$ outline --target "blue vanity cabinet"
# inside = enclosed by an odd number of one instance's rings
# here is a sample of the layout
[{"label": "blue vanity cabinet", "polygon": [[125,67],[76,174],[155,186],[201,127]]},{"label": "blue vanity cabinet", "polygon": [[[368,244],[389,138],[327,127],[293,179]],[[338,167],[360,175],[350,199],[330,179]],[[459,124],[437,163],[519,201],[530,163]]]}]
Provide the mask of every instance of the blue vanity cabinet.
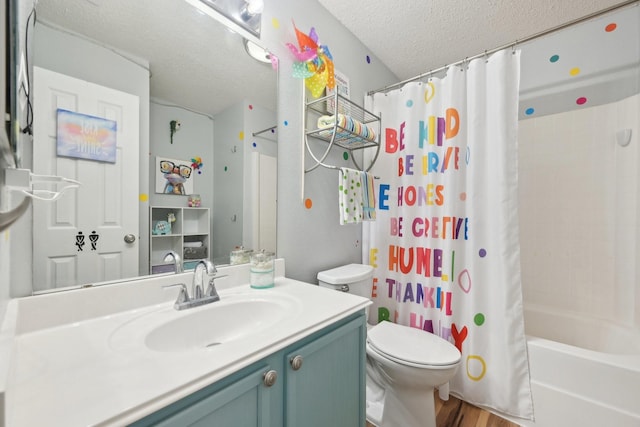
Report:
[{"label": "blue vanity cabinet", "polygon": [[364,315],[312,341],[298,347],[285,354],[285,427],[315,427],[338,426],[350,427],[365,426],[365,353],[366,323]]},{"label": "blue vanity cabinet", "polygon": [[[364,310],[325,328],[235,373],[132,424],[135,427],[159,426],[166,427],[183,426],[244,427],[309,427],[318,426],[363,427],[365,423],[365,349],[366,326]],[[275,375],[276,379],[271,385],[269,381]]]},{"label": "blue vanity cabinet", "polygon": [[265,384],[267,376],[282,370],[281,358],[275,357],[270,357],[266,360],[252,365],[161,410],[131,425],[136,427],[149,426],[176,427],[192,426],[239,427],[264,427],[282,424],[282,397],[283,381],[278,377],[272,385]]}]

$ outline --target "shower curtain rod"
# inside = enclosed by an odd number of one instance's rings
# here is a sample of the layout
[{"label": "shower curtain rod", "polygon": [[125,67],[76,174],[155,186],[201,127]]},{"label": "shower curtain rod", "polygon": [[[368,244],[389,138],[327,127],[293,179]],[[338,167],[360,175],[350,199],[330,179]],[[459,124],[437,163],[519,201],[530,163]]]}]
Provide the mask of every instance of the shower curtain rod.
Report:
[{"label": "shower curtain rod", "polygon": [[519,44],[525,43],[563,29],[606,14],[615,10],[640,2],[640,0],[628,0],[621,3],[614,5],[602,10],[568,22],[552,28],[532,35],[520,40],[516,40],[513,42],[484,52],[444,66],[388,86],[383,88],[367,92],[367,96],[382,92],[387,92],[410,82],[416,81],[444,70],[450,67],[454,66],[479,58],[487,56],[510,47],[514,48]]}]

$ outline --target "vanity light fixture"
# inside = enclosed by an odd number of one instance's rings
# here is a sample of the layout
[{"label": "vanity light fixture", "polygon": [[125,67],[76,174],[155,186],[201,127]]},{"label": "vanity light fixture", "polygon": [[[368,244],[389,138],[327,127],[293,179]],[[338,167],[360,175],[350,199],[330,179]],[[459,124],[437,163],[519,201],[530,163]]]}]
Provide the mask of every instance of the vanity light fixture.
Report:
[{"label": "vanity light fixture", "polygon": [[246,39],[248,38],[255,42],[260,39],[261,23],[261,19],[264,8],[264,0],[185,0],[200,11],[212,17],[222,23],[233,31],[239,33]]},{"label": "vanity light fixture", "polygon": [[243,19],[243,21],[247,22],[253,19],[257,16],[261,15],[264,9],[264,0],[244,0],[245,4],[239,16]]}]

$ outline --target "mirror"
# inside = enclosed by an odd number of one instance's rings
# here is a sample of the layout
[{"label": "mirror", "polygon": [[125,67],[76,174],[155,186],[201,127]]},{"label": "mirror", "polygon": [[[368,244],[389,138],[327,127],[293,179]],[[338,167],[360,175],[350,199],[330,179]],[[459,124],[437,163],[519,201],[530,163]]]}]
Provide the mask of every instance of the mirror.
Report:
[{"label": "mirror", "polygon": [[[67,286],[124,279],[150,273],[154,264],[162,264],[160,251],[171,249],[182,252],[182,243],[200,241],[208,248],[208,257],[218,264],[229,263],[229,252],[237,246],[275,250],[275,192],[272,200],[273,214],[268,218],[257,218],[259,193],[268,193],[263,176],[257,175],[256,166],[262,158],[274,160],[276,153],[276,73],[269,64],[257,62],[246,53],[242,36],[226,29],[222,24],[197,10],[184,0],[108,0],[41,0],[37,2],[35,29],[31,28],[33,65],[125,92],[131,86],[139,97],[139,169],[139,195],[138,232],[126,231],[126,240],[137,234],[138,261],[134,274],[114,275],[113,271],[125,271],[103,262],[97,277],[86,277]],[[188,196],[156,193],[156,163],[160,158],[177,159],[192,169],[193,193],[199,194],[202,207],[209,208],[209,217],[191,213],[177,216],[182,222],[170,244],[151,245],[155,237],[151,231],[158,219],[149,213],[150,207],[172,207],[176,213],[189,211]],[[98,65],[104,60],[100,55],[114,57],[136,71],[115,78],[113,70]],[[199,238],[189,239],[188,223],[192,217],[197,217]],[[33,292],[45,291],[51,288],[33,274]],[[33,250],[33,264],[37,264],[36,253],[47,239],[33,237]],[[33,96],[37,105],[43,87],[34,79]],[[259,244],[271,239],[260,235],[259,229],[272,234],[273,242]],[[89,248],[91,230],[87,229],[84,249]],[[108,238],[95,230],[93,236],[100,235],[97,245]],[[75,230],[67,240],[79,238],[79,231]],[[34,207],[34,227],[39,217]],[[51,256],[46,253],[38,255],[40,260]],[[34,160],[39,145],[34,141]],[[58,274],[48,269],[46,275],[53,276]],[[33,230],[33,236],[41,236],[40,231]],[[64,205],[59,203],[55,209],[60,211]],[[123,178],[123,187],[131,183]]]}]

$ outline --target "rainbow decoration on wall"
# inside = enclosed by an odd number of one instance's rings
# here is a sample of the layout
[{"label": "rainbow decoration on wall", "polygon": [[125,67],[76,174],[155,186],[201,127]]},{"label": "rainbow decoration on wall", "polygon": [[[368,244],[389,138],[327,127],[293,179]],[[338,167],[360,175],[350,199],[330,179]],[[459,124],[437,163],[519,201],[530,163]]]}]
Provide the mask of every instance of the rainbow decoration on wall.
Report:
[{"label": "rainbow decoration on wall", "polygon": [[297,78],[301,78],[305,79],[305,84],[314,98],[320,97],[325,89],[325,87],[331,89],[335,88],[335,81],[333,59],[330,53],[328,46],[319,44],[318,39],[318,35],[312,26],[308,35],[298,30],[294,23],[293,25],[295,30],[298,43],[298,48],[290,43],[286,44],[297,60],[293,65],[293,76]]}]

